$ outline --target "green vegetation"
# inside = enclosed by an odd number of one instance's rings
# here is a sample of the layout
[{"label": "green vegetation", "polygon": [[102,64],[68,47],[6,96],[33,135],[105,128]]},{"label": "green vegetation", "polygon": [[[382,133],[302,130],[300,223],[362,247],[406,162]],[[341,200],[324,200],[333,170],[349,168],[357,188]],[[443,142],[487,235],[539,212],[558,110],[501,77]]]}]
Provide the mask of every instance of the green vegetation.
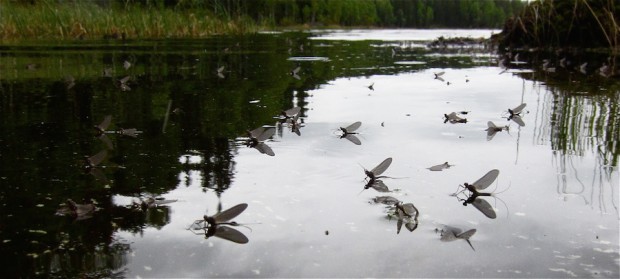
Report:
[{"label": "green vegetation", "polygon": [[579,47],[608,47],[617,52],[620,48],[620,22],[618,16],[620,12],[620,2],[616,0],[581,0],[563,1],[539,0],[530,3],[520,15],[507,21],[500,38],[500,47],[564,47],[568,46]]},{"label": "green vegetation", "polygon": [[9,2],[0,2],[0,39],[5,40],[36,39],[74,39],[133,38],[203,37],[216,34],[236,34],[252,32],[256,31],[255,25],[251,20],[241,17],[231,21],[215,16],[207,10],[189,10],[161,9],[142,7],[138,5],[112,6],[101,6],[91,1],[79,1],[64,3],[57,3],[49,1],[39,1],[34,5]]},{"label": "green vegetation", "polygon": [[0,40],[48,39],[157,38],[198,38],[218,34],[230,34],[251,33],[261,29],[297,26],[307,27],[342,26],[433,28],[439,27],[462,28],[499,28],[509,16],[520,11],[526,3],[516,0],[471,0],[467,1],[451,0],[255,0],[249,1],[233,0],[121,0],[66,1],[51,0],[5,0],[0,2]]}]

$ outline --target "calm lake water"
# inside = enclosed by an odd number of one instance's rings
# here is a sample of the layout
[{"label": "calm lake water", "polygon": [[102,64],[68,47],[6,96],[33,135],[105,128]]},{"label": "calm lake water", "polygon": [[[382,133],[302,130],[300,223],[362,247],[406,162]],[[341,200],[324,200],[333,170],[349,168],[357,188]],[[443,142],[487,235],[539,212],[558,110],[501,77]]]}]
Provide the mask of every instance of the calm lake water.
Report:
[{"label": "calm lake water", "polygon": [[[0,45],[0,247],[3,273],[9,277],[394,277],[620,277],[619,228],[620,80],[602,77],[595,71],[608,59],[605,53],[571,53],[568,67],[560,67],[562,57],[552,53],[522,51],[518,63],[508,63],[508,68],[498,66],[499,56],[480,44],[459,43],[429,48],[428,43],[438,37],[490,37],[492,30],[340,30],[328,31],[268,33],[238,37],[218,37],[202,40],[110,41]],[[191,230],[192,223],[245,202],[247,209],[232,219],[243,226],[219,226],[214,230]],[[275,153],[272,157],[246,145],[247,131],[263,126],[274,127],[275,135],[263,143]],[[365,169],[372,170],[388,157],[393,159],[381,179],[391,192],[364,189]],[[418,209],[401,215],[401,228],[393,206],[373,203],[377,196],[389,196]],[[298,134],[276,118],[281,111],[300,106]],[[69,198],[79,204],[95,203],[98,210],[91,214],[61,214]],[[458,187],[466,183],[489,186],[480,192],[494,192],[494,196],[473,197],[464,207],[469,191]],[[355,135],[343,138],[339,128],[361,121]],[[444,123],[444,115],[455,111],[467,123]],[[103,136],[92,128],[109,116],[111,121]],[[496,180],[473,183],[495,168],[500,172]],[[140,208],[131,205],[157,197],[158,206]],[[509,110],[526,103],[520,115],[509,121]],[[542,71],[542,59],[550,59],[556,72]],[[485,132],[489,121],[509,131]],[[429,167],[447,162],[452,166],[442,171],[429,171]],[[137,128],[136,137],[114,131]],[[85,169],[85,157],[97,166]],[[578,69],[588,61],[585,74]]]}]

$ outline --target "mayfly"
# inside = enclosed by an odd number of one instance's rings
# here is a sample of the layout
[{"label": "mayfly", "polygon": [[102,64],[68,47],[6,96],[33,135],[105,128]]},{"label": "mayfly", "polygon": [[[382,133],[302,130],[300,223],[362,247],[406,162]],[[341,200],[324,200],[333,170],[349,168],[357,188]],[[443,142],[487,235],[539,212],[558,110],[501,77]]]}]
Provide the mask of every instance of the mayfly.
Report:
[{"label": "mayfly", "polygon": [[378,178],[383,178],[387,176],[380,176],[390,165],[392,162],[392,158],[387,158],[382,162],[370,171],[365,169],[364,170],[366,176],[365,180],[368,179],[368,181],[364,187],[366,189],[372,188],[380,192],[389,192],[388,187]]},{"label": "mayfly", "polygon": [[297,74],[300,72],[301,68],[302,67],[298,66],[297,67],[292,70],[291,70],[289,74],[294,78],[298,80],[300,80],[300,76]]},{"label": "mayfly", "polygon": [[451,165],[447,162],[443,162],[445,163],[437,165],[427,168],[431,171],[441,171],[445,169],[447,169],[453,166],[454,165]]},{"label": "mayfly", "polygon": [[406,228],[411,232],[412,232],[417,228],[419,223],[418,220],[419,212],[417,208],[411,203],[404,204],[400,202],[394,205],[394,214],[397,219],[397,233],[398,235],[404,222]]},{"label": "mayfly", "polygon": [[476,251],[475,250],[472,244],[469,239],[476,233],[476,229],[471,229],[467,231],[463,232],[462,233],[462,229],[449,226],[445,226],[440,232],[440,236],[441,236],[440,240],[443,242],[449,242],[454,241],[458,239],[462,239],[466,241],[472,249],[472,250]]},{"label": "mayfly", "polygon": [[291,129],[291,131],[299,136],[301,136],[300,128],[302,127],[302,123],[300,123],[298,114],[297,116],[296,114],[294,117],[286,120],[287,123]]},{"label": "mayfly", "polygon": [[508,118],[508,120],[510,120],[514,117],[516,116],[520,116],[520,114],[526,106],[526,103],[522,103],[513,109],[508,109],[508,113],[510,114]]},{"label": "mayfly", "polygon": [[289,108],[291,109],[281,111],[280,115],[280,119],[287,120],[292,118],[296,116],[301,112],[301,108],[299,107],[292,107],[294,108]]},{"label": "mayfly", "polygon": [[368,86],[367,87],[369,90],[374,91],[374,82]]},{"label": "mayfly", "polygon": [[359,133],[354,132],[363,124],[359,121],[356,122],[346,127],[342,127],[338,128],[342,131],[342,135],[340,137],[341,139],[344,138],[348,140],[357,145],[361,145],[361,141],[354,135]]},{"label": "mayfly", "polygon": [[203,219],[195,220],[188,229],[193,232],[202,230],[206,238],[214,236],[237,243],[242,244],[248,243],[248,239],[244,234],[229,226],[241,226],[236,222],[231,220],[243,212],[248,206],[247,204],[243,203],[210,216],[204,215]]},{"label": "mayfly", "polygon": [[130,81],[131,77],[132,76],[127,76],[123,78],[119,80],[118,80],[121,91],[130,91],[131,89],[128,85],[127,83]]},{"label": "mayfly", "polygon": [[[462,200],[464,206],[471,204],[489,218],[494,219],[496,218],[496,214],[492,206],[485,200],[479,197],[486,196],[492,196],[492,193],[484,193],[479,191],[487,188],[491,184],[495,181],[499,174],[499,170],[493,169],[486,174],[482,177],[472,184],[464,183],[464,185],[458,187],[463,187],[463,190],[459,191],[454,194],[461,202]],[[465,192],[466,190],[470,192],[465,194],[466,198],[458,198],[458,193],[459,194]]]},{"label": "mayfly", "polygon": [[275,134],[275,128],[270,128],[260,127],[251,131],[247,131],[249,138],[247,142],[246,141],[246,146],[257,149],[260,153],[266,154],[270,156],[274,156],[275,154],[272,149],[263,142],[271,137]]},{"label": "mayfly", "polygon": [[78,221],[90,218],[97,209],[97,208],[93,203],[85,204],[78,204],[68,198],[64,205],[63,205],[56,211],[56,215],[70,216],[74,218]]},{"label": "mayfly", "polygon": [[93,175],[96,179],[102,182],[107,185],[109,183],[104,173],[97,166],[106,158],[109,153],[105,149],[94,155],[89,157],[84,155],[84,158],[82,168],[85,173]]},{"label": "mayfly", "polygon": [[67,89],[68,90],[69,90],[75,86],[75,78],[71,75],[66,75],[64,79]]},{"label": "mayfly", "polygon": [[441,77],[446,73],[442,71],[443,72],[434,73],[434,79],[437,79],[443,82],[446,81]]},{"label": "mayfly", "polygon": [[131,208],[138,210],[145,211],[149,208],[154,208],[179,201],[176,199],[172,200],[168,200],[162,197],[144,197],[146,198],[141,198],[132,201]]},{"label": "mayfly", "polygon": [[225,67],[226,66],[223,66],[219,67],[216,71],[217,76],[222,79],[226,78],[225,77],[224,73]]},{"label": "mayfly", "polygon": [[492,121],[488,121],[487,126],[489,127],[484,131],[487,131],[487,141],[488,141],[492,140],[496,133],[505,130],[505,131],[509,131],[509,127],[507,126],[502,127],[500,126],[495,125]]},{"label": "mayfly", "polygon": [[96,137],[99,139],[111,150],[113,149],[113,145],[106,133],[107,128],[110,126],[112,117],[111,115],[106,115],[103,121],[97,125],[93,126],[96,132]]},{"label": "mayfly", "polygon": [[467,120],[468,119],[459,117],[456,112],[453,112],[449,114],[444,114],[444,123],[445,123],[449,122],[453,124],[460,123],[467,123]]},{"label": "mayfly", "polygon": [[378,196],[370,200],[374,203],[380,203],[386,205],[395,205],[401,202],[400,201],[400,200],[390,196]]}]

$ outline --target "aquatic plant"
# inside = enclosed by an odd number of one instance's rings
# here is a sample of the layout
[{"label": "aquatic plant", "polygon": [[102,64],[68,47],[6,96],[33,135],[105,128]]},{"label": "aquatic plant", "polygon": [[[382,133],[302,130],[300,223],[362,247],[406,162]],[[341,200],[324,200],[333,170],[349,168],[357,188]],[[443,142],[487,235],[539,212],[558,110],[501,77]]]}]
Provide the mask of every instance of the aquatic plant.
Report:
[{"label": "aquatic plant", "polygon": [[583,0],[563,1],[539,0],[530,3],[521,14],[506,21],[499,39],[500,48],[511,47],[521,47],[525,46],[534,47],[607,47],[617,52],[620,48],[620,26],[617,16],[620,11],[620,2],[611,0],[605,0],[589,1]]}]

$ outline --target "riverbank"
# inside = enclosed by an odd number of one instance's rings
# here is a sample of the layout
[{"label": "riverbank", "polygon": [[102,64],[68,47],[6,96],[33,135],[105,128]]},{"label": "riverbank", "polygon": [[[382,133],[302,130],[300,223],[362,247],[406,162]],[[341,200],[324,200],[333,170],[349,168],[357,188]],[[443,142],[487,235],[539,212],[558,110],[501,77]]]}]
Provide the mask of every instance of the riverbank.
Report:
[{"label": "riverbank", "polygon": [[122,9],[101,7],[90,1],[78,1],[74,3],[58,4],[41,3],[34,5],[21,5],[2,1],[0,7],[0,40],[5,41],[42,40],[110,39],[138,38],[143,39],[166,38],[200,38],[220,34],[239,34],[250,33],[270,27],[265,23],[261,28],[251,19],[243,17],[227,19],[211,14],[207,11],[197,11],[165,9],[153,9],[128,6]]},{"label": "riverbank", "polygon": [[[192,1],[181,0],[135,1],[94,0],[84,1],[33,0],[0,0],[0,39],[4,42],[30,40],[123,39],[202,38],[219,34],[245,34],[259,31],[280,29],[357,28],[499,28],[507,18],[520,11],[525,4],[519,1],[493,1],[481,0],[459,1],[430,0],[418,1],[384,0],[322,0],[312,1],[300,0],[278,1],[269,0],[235,1],[210,0]],[[480,12],[472,14],[471,10]]]}]

